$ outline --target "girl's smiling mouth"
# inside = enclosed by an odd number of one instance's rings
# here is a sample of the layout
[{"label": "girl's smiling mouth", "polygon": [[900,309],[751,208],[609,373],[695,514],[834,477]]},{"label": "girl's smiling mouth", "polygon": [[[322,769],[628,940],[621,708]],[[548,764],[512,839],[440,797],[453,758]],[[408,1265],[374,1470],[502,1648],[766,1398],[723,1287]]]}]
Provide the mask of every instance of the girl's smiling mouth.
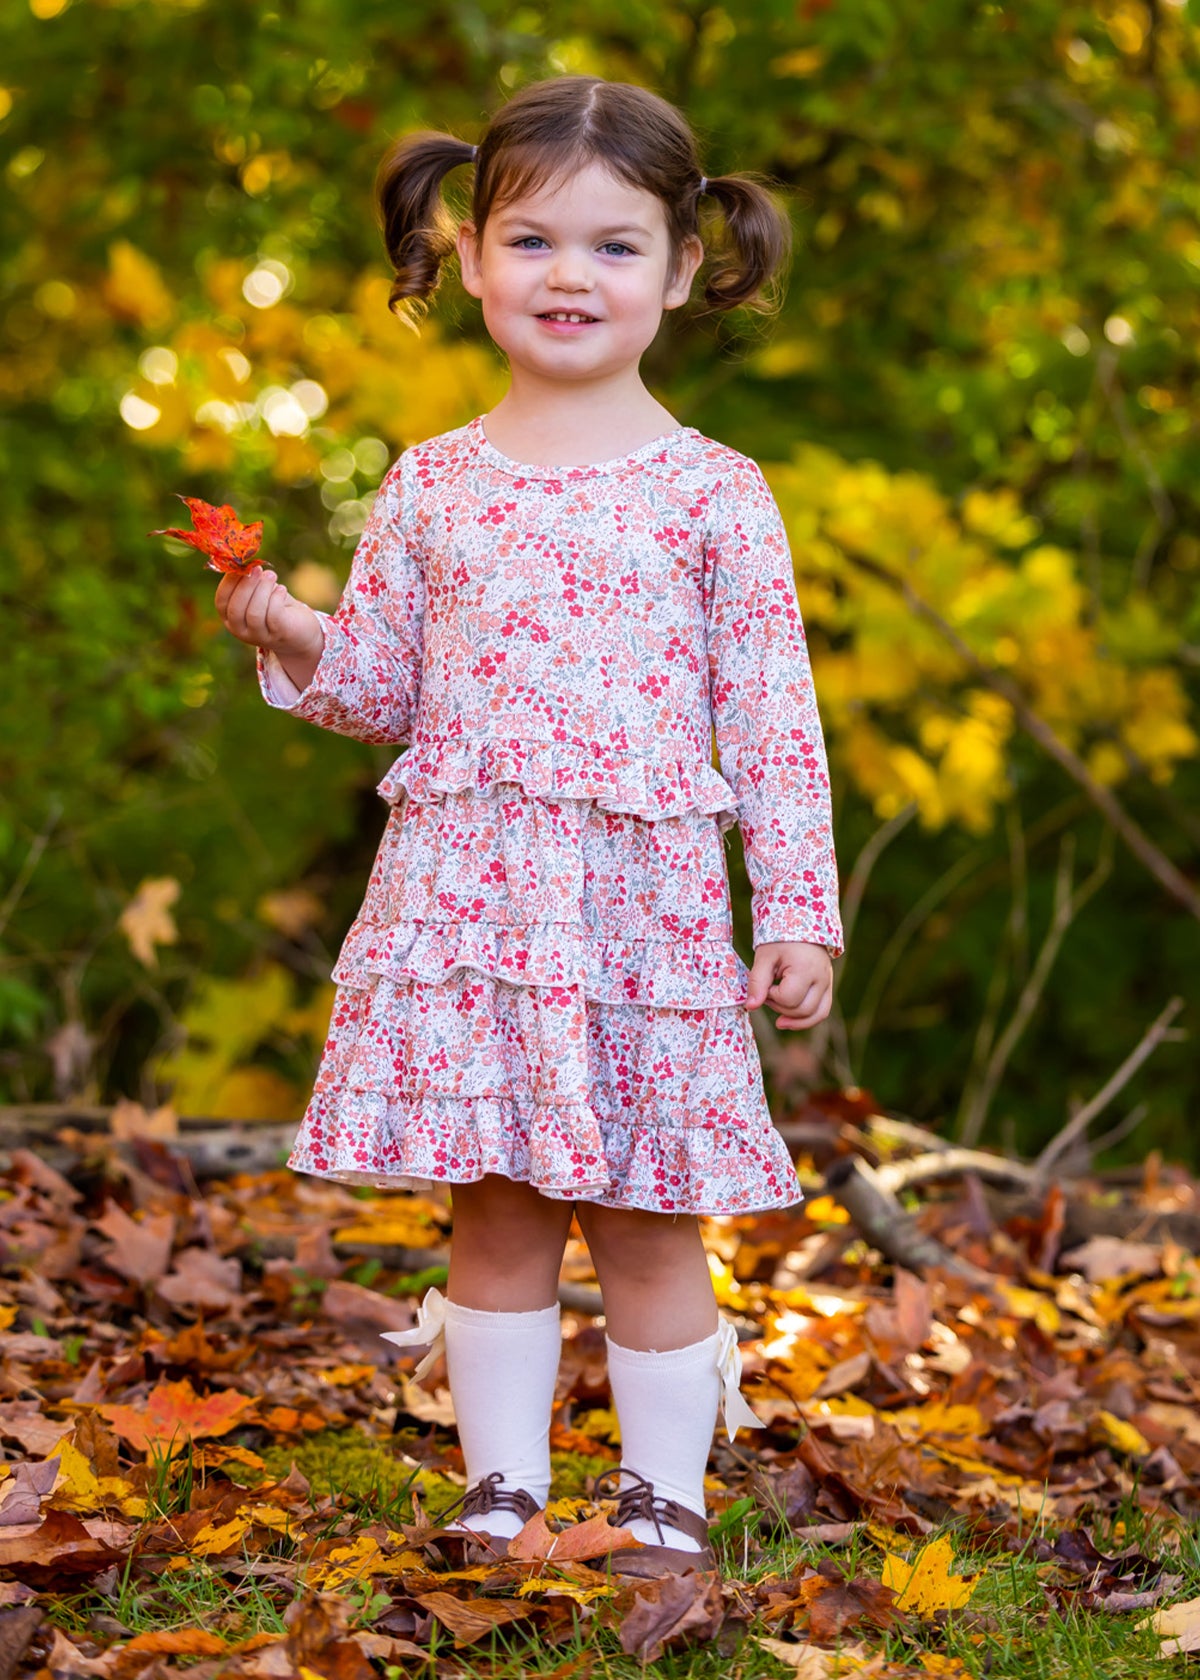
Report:
[{"label": "girl's smiling mouth", "polygon": [[550,324],[577,326],[575,325],[595,324],[598,318],[576,311],[552,311],[539,314],[537,318]]}]

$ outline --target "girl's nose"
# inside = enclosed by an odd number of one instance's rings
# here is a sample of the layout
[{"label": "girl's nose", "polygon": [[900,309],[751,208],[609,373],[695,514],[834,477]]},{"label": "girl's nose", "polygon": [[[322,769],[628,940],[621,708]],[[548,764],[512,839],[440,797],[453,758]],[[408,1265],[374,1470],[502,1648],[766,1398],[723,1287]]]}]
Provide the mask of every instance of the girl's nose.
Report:
[{"label": "girl's nose", "polygon": [[568,253],[559,253],[556,257],[549,276],[549,284],[566,290],[577,291],[590,291],[594,286],[584,258]]}]

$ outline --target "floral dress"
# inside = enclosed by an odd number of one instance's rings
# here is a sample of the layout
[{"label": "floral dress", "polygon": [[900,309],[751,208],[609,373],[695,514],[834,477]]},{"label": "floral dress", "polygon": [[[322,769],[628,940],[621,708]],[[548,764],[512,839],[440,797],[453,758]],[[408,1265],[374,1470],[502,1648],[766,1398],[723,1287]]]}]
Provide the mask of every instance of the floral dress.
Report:
[{"label": "floral dress", "polygon": [[748,968],[734,949],[724,833],[739,822],[751,886],[754,943],[795,939],[842,951],[826,758],[785,532],[773,496],[752,460],[684,425],[621,458],[569,469],[521,465],[491,446],[481,418],[405,450],[384,477],[337,612],[321,615],[326,647],[308,687],[299,693],[275,656],[259,651],[258,678],[267,704],[367,742],[409,744],[378,788],[391,809],[363,902],[338,957],[330,1032],[290,1165],[307,1173],[378,1186],[474,1182],[489,1172],[528,1182],[548,1197],[649,1211],[727,1214],[793,1205],[801,1199],[793,1163],[769,1115],[746,999]]}]

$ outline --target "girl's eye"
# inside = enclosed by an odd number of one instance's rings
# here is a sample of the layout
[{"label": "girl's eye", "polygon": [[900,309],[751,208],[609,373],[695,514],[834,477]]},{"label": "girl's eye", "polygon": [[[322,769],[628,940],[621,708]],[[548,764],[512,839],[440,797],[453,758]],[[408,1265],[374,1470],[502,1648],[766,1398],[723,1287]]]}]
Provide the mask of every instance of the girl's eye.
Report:
[{"label": "girl's eye", "polygon": [[607,252],[628,252],[633,255],[633,248],[621,242],[612,241],[614,242],[608,242],[601,248]]},{"label": "girl's eye", "polygon": [[514,242],[517,248],[525,248],[531,243],[544,243],[539,236],[522,236]]}]

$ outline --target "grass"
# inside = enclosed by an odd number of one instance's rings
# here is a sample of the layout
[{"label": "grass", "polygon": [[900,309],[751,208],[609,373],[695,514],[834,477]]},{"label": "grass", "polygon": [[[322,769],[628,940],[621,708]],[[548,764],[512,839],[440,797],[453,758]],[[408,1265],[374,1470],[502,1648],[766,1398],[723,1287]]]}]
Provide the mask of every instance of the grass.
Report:
[{"label": "grass", "polygon": [[[959,1552],[954,1571],[981,1576],[968,1608],[940,1624],[910,1619],[902,1630],[850,1629],[847,1639],[880,1654],[884,1674],[924,1673],[992,1680],[1150,1680],[1180,1673],[1179,1658],[1162,1659],[1156,1634],[1135,1627],[1149,1612],[1120,1614],[1054,1608],[1042,1585],[1048,1574],[1029,1546],[1015,1554]],[[106,1594],[93,1590],[43,1600],[52,1619],[73,1639],[122,1637],[159,1630],[204,1627],[234,1643],[256,1634],[282,1635],[289,1585],[284,1578],[228,1575],[215,1560],[147,1557],[125,1566]],[[461,1491],[452,1481],[399,1460],[391,1443],[344,1430],[309,1437],[295,1446],[273,1446],[264,1453],[272,1477],[285,1476],[292,1462],[309,1478],[315,1504],[334,1497],[345,1515],[392,1526],[412,1519],[414,1488],[435,1511]],[[615,1633],[587,1620],[564,1642],[546,1645],[511,1625],[476,1645],[458,1649],[449,1633],[437,1628],[430,1654],[440,1680],[568,1674],[573,1661],[594,1680],[634,1680],[648,1672],[639,1660],[622,1654]],[[747,1518],[761,1524],[765,1515],[739,1500],[714,1524],[714,1539],[726,1578],[752,1582],[830,1557],[849,1575],[879,1579],[883,1555],[863,1532],[841,1549],[804,1544],[782,1526],[748,1546]],[[1200,1532],[1185,1529],[1172,1551],[1165,1526],[1149,1521],[1132,1494],[1108,1521],[1092,1524],[1093,1541],[1103,1553],[1135,1549],[1168,1561],[1169,1571],[1183,1578],[1168,1600],[1200,1596]],[[664,1655],[650,1670],[664,1680],[775,1680],[795,1672],[765,1651],[738,1623],[704,1646]],[[156,1465],[150,1492],[151,1513],[181,1514],[190,1506],[193,1488],[186,1460]],[[559,1454],[554,1496],[581,1492],[591,1462]],[[383,1601],[366,1582],[353,1595],[358,1626],[369,1626]],[[292,1545],[281,1538],[274,1552],[285,1572]],[[961,1530],[952,1524],[943,1531],[961,1543]]]}]

